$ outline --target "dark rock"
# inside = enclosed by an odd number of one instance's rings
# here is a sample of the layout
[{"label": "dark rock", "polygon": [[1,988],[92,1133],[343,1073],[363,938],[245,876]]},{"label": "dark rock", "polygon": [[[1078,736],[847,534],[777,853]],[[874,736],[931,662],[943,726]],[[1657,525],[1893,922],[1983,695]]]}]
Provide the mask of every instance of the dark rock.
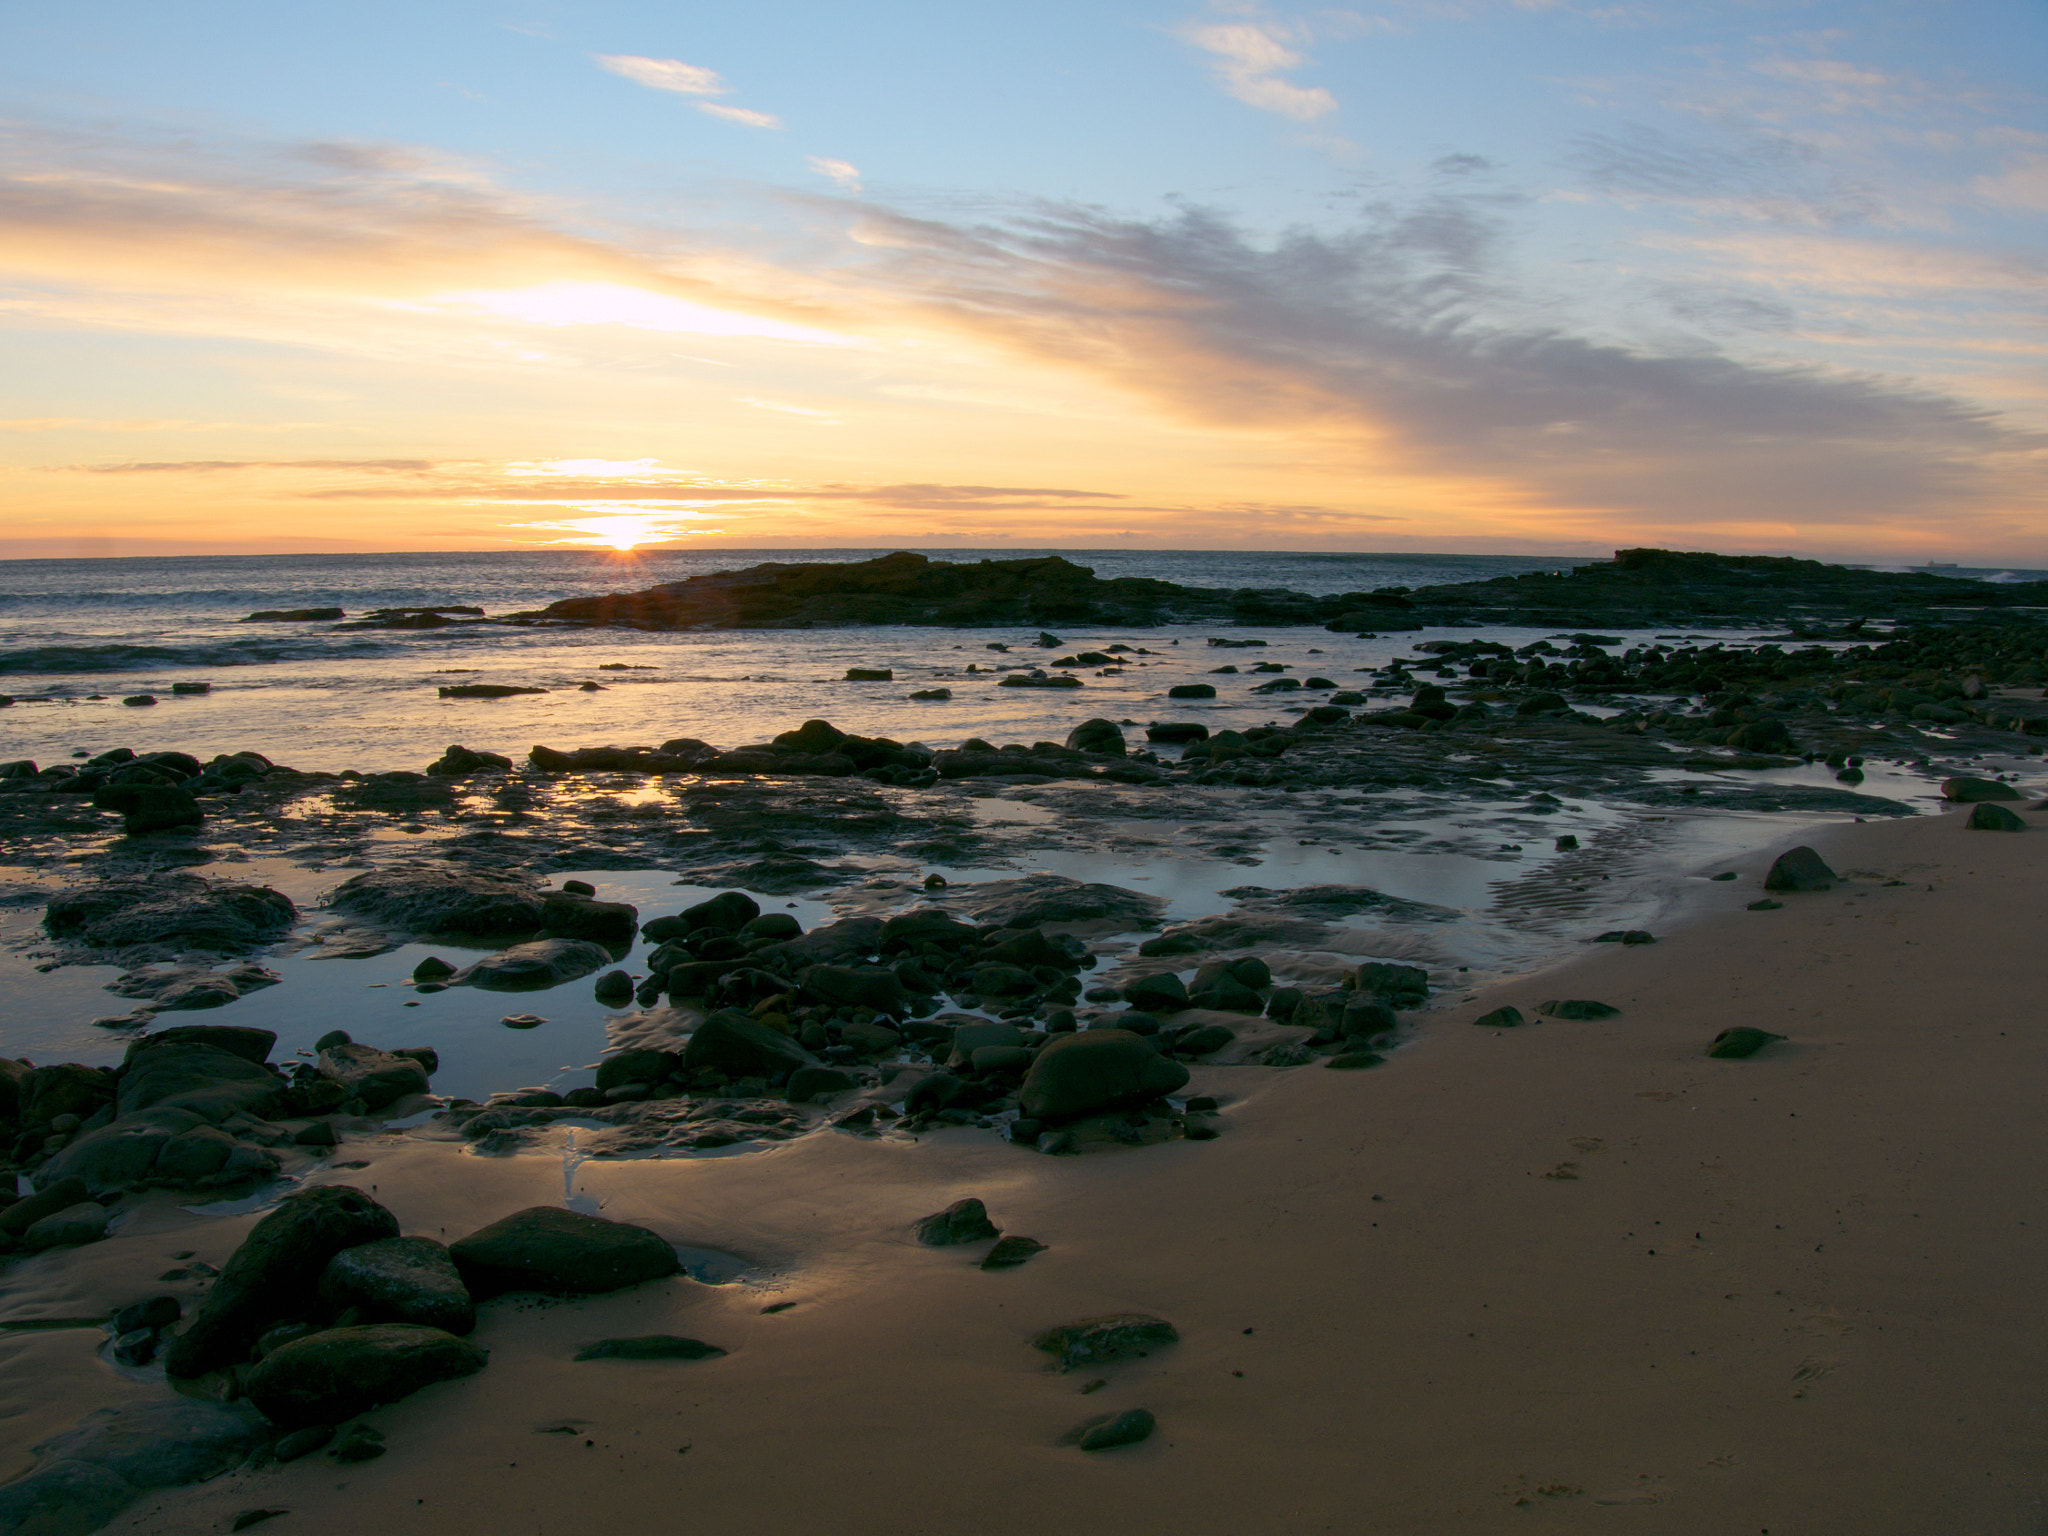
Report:
[{"label": "dark rock", "polygon": [[43,1217],[22,1231],[19,1242],[23,1252],[34,1253],[62,1247],[77,1247],[101,1240],[105,1236],[109,1213],[105,1207],[95,1202],[82,1202]]},{"label": "dark rock", "polygon": [[595,1081],[595,1088],[604,1091],[627,1084],[658,1084],[677,1070],[682,1060],[676,1053],[658,1049],[644,1048],[623,1051],[607,1057],[598,1066]]},{"label": "dark rock", "polygon": [[1755,1054],[1769,1044],[1784,1039],[1784,1036],[1748,1026],[1738,1026],[1723,1031],[1715,1037],[1706,1054],[1711,1057],[1725,1059],[1743,1059]]},{"label": "dark rock", "polygon": [[439,1329],[406,1324],[385,1324],[333,1329],[302,1338],[270,1353],[250,1372],[245,1386],[249,1400],[273,1422],[285,1429],[335,1423],[381,1404],[397,1401],[426,1386],[471,1375],[484,1367],[487,1358],[483,1349]]},{"label": "dark rock", "polygon": [[1349,1051],[1326,1059],[1324,1064],[1327,1069],[1344,1070],[1363,1070],[1383,1065],[1387,1058],[1374,1051]]},{"label": "dark rock", "polygon": [[284,1097],[285,1083],[275,1072],[242,1056],[206,1043],[160,1045],[132,1054],[121,1078],[118,1102],[121,1115],[133,1115],[148,1109],[183,1109],[216,1123],[237,1112],[263,1117],[275,1111]]},{"label": "dark rock", "polygon": [[1959,776],[1944,780],[1940,787],[1943,798],[1951,803],[1974,803],[1998,801],[2016,801],[2025,797],[2011,783],[1975,777]]},{"label": "dark rock", "polygon": [[1537,1010],[1542,1015],[1556,1019],[1574,1021],[1595,1020],[1618,1016],[1622,1010],[1598,1001],[1578,999],[1545,1001]]},{"label": "dark rock", "polygon": [[1180,744],[1206,740],[1210,733],[1207,725],[1195,722],[1163,722],[1148,726],[1146,734],[1149,741],[1167,744]]},{"label": "dark rock", "polygon": [[17,1091],[20,1122],[25,1126],[43,1125],[66,1113],[86,1119],[114,1096],[115,1079],[105,1070],[76,1063],[58,1063],[30,1070],[18,1079]]},{"label": "dark rock", "polygon": [[98,1529],[144,1492],[202,1482],[233,1469],[261,1447],[267,1435],[254,1413],[235,1407],[181,1398],[96,1410],[78,1426],[37,1445],[37,1469],[0,1488],[0,1530],[12,1536],[81,1536]]},{"label": "dark rock", "polygon": [[369,1425],[359,1422],[347,1426],[335,1441],[329,1454],[332,1459],[343,1464],[357,1464],[382,1457],[388,1449],[383,1435]]},{"label": "dark rock", "polygon": [[1527,1021],[1519,1009],[1511,1005],[1506,1005],[1495,1009],[1474,1019],[1473,1024],[1480,1027],[1509,1028],[1521,1026]]},{"label": "dark rock", "polygon": [[321,1077],[337,1083],[350,1095],[361,1099],[366,1109],[373,1113],[407,1096],[429,1092],[429,1076],[423,1065],[409,1056],[401,1056],[354,1043],[343,1043],[320,1050],[316,1069]]},{"label": "dark rock", "polygon": [[886,668],[861,668],[847,668],[843,681],[880,681],[884,682],[893,680],[893,670]]},{"label": "dark rock", "polygon": [[1783,903],[1767,898],[1746,904],[1748,911],[1769,911],[1782,909]]},{"label": "dark rock", "polygon": [[1039,1051],[1018,1095],[1023,1114],[1039,1120],[1057,1122],[1163,1096],[1185,1086],[1189,1079],[1188,1068],[1156,1052],[1141,1036],[1122,1029],[1098,1029],[1056,1037]]},{"label": "dark rock", "polygon": [[[685,909],[675,920],[687,925],[686,931],[690,932],[713,927],[735,932],[760,915],[761,908],[753,898],[740,891],[726,891]],[[670,935],[655,935],[650,932],[649,937],[665,937]]]},{"label": "dark rock", "polygon": [[1630,946],[1637,946],[1656,943],[1655,935],[1643,930],[1612,930],[1597,935],[1593,942],[1606,943],[1618,943]]},{"label": "dark rock", "polygon": [[256,611],[239,622],[330,622],[345,618],[345,611],[339,607],[316,607],[296,609]]},{"label": "dark rock", "polygon": [[189,790],[177,785],[127,783],[108,785],[94,792],[93,803],[97,808],[115,811],[123,815],[123,831],[128,835],[140,835],[201,824],[203,817],[197,801]]},{"label": "dark rock", "polygon": [[674,1249],[656,1233],[639,1226],[606,1220],[557,1207],[533,1207],[503,1218],[451,1245],[450,1254],[475,1296],[490,1296],[512,1291],[602,1293],[676,1274],[680,1268]]},{"label": "dark rock", "polygon": [[522,695],[543,694],[550,691],[542,687],[478,683],[443,685],[438,688],[438,696],[445,699],[496,699]]},{"label": "dark rock", "polygon": [[547,932],[561,938],[586,941],[609,947],[625,947],[632,943],[637,931],[637,909],[628,903],[602,901],[562,890],[543,897],[541,925]]},{"label": "dark rock", "polygon": [[1048,1246],[1035,1239],[1021,1236],[1003,1236],[982,1259],[978,1268],[985,1270],[998,1270],[1016,1267],[1026,1262]]},{"label": "dark rock", "polygon": [[90,1199],[93,1192],[82,1178],[62,1177],[51,1182],[34,1194],[19,1200],[0,1211],[0,1236],[17,1237],[31,1225],[49,1216]]},{"label": "dark rock", "polygon": [[336,889],[327,902],[331,909],[413,935],[450,934],[486,936],[531,932],[541,927],[544,896],[526,877],[410,861],[355,876]]},{"label": "dark rock", "polygon": [[593,995],[600,1002],[610,1004],[622,1004],[633,999],[635,986],[632,976],[624,970],[614,970],[600,977],[593,987]]},{"label": "dark rock", "polygon": [[714,1072],[735,1080],[751,1077],[771,1077],[803,1067],[818,1065],[818,1059],[794,1040],[740,1010],[724,1009],[709,1015],[690,1036],[681,1061],[685,1073]]},{"label": "dark rock", "polygon": [[335,1427],[331,1425],[314,1425],[279,1436],[272,1446],[273,1457],[280,1463],[295,1461],[324,1447],[334,1438]]},{"label": "dark rock", "polygon": [[1156,1426],[1155,1416],[1148,1410],[1137,1408],[1113,1415],[1105,1414],[1087,1420],[1062,1436],[1058,1444],[1076,1446],[1083,1451],[1097,1452],[1142,1442],[1151,1436]]},{"label": "dark rock", "polygon": [[851,967],[831,965],[813,965],[803,971],[801,978],[804,989],[820,1000],[836,1006],[868,1008],[882,1013],[899,1014],[908,1004],[909,994],[894,969],[882,967]]},{"label": "dark rock", "polygon": [[203,1045],[222,1050],[255,1064],[266,1063],[278,1037],[272,1030],[251,1027],[222,1025],[180,1025],[152,1032],[130,1043],[123,1068],[132,1067],[141,1053],[166,1046]]},{"label": "dark rock", "polygon": [[690,1338],[672,1335],[648,1335],[600,1340],[580,1348],[573,1357],[577,1361],[613,1359],[626,1360],[692,1361],[724,1357],[728,1353],[724,1349]]},{"label": "dark rock", "polygon": [[193,1377],[242,1360],[257,1337],[304,1305],[333,1257],[345,1249],[399,1235],[394,1216],[358,1189],[339,1185],[317,1187],[289,1195],[255,1225],[224,1267],[190,1325],[172,1339],[164,1357],[167,1371],[175,1377]]},{"label": "dark rock", "polygon": [[551,938],[517,944],[473,963],[450,978],[449,985],[467,985],[490,991],[520,991],[541,990],[594,974],[612,962],[612,953],[602,946],[579,939]]},{"label": "dark rock", "polygon": [[1809,892],[1830,890],[1839,877],[1811,847],[1803,845],[1789,850],[1775,860],[1765,878],[1764,886],[1767,891]]},{"label": "dark rock", "polygon": [[509,772],[512,766],[511,758],[499,754],[472,750],[460,745],[450,745],[441,758],[428,766],[426,774],[436,777],[461,777],[484,771]]},{"label": "dark rock", "polygon": [[182,1317],[182,1305],[175,1296],[160,1295],[130,1304],[117,1312],[108,1325],[111,1332],[118,1335],[138,1330],[156,1330],[175,1324]]},{"label": "dark rock", "polygon": [[1988,830],[2010,832],[2026,831],[2029,825],[2019,816],[2002,805],[1987,802],[1975,804],[1966,822],[1966,828],[1973,830]]},{"label": "dark rock", "polygon": [[1203,683],[1186,683],[1171,686],[1166,693],[1169,699],[1211,699],[1216,697],[1216,689],[1214,685]]},{"label": "dark rock", "polygon": [[1123,987],[1123,997],[1132,1007],[1155,1013],[1171,1013],[1186,1009],[1190,1004],[1189,993],[1177,975],[1167,972],[1137,979]]},{"label": "dark rock", "polygon": [[1100,718],[1091,718],[1074,727],[1065,740],[1066,747],[1073,750],[1121,757],[1127,754],[1127,742],[1121,729],[1113,722]]},{"label": "dark rock", "polygon": [[147,944],[231,954],[276,941],[297,922],[297,910],[284,895],[265,887],[213,883],[192,874],[166,873],[110,879],[58,895],[47,906],[43,924],[53,936],[97,947],[113,948]]},{"label": "dark rock", "polygon": [[952,1204],[942,1211],[919,1220],[914,1226],[918,1241],[927,1246],[950,1246],[993,1239],[1000,1236],[1000,1230],[989,1219],[984,1203],[979,1198],[966,1198]]},{"label": "dark rock", "polygon": [[133,1368],[145,1366],[154,1358],[158,1342],[156,1330],[141,1328],[117,1333],[110,1347],[110,1354],[116,1363]]},{"label": "dark rock", "polygon": [[808,1103],[846,1091],[858,1086],[856,1080],[847,1073],[835,1068],[819,1066],[804,1066],[791,1073],[786,1092],[788,1103]]},{"label": "dark rock", "polygon": [[1151,1352],[1179,1342],[1179,1332],[1168,1322],[1147,1314],[1125,1313],[1088,1318],[1045,1330],[1030,1339],[1032,1347],[1053,1357],[1063,1371],[1080,1365],[1147,1357]]},{"label": "dark rock", "polygon": [[319,1281],[320,1298],[338,1309],[354,1306],[373,1321],[415,1324],[465,1336],[472,1331],[476,1321],[473,1301],[444,1245],[425,1237],[394,1237],[343,1250],[329,1262]]},{"label": "dark rock", "polygon": [[1357,967],[1352,976],[1353,986],[1361,992],[1377,997],[1396,1009],[1419,1007],[1427,1000],[1429,985],[1427,971],[1419,967],[1379,962],[1371,962]]},{"label": "dark rock", "polygon": [[1192,1056],[1207,1056],[1234,1043],[1237,1037],[1234,1031],[1223,1025],[1204,1025],[1177,1036],[1173,1040],[1174,1049],[1179,1053]]}]

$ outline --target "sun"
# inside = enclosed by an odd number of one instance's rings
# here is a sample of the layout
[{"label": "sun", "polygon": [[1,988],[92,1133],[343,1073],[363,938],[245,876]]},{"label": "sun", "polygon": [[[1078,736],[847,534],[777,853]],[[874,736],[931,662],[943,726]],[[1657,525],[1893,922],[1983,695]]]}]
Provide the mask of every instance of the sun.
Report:
[{"label": "sun", "polygon": [[668,523],[673,520],[649,515],[634,515],[626,514],[581,519],[564,525],[579,531],[583,536],[567,542],[607,546],[616,552],[629,553],[641,544],[662,539],[668,536]]}]

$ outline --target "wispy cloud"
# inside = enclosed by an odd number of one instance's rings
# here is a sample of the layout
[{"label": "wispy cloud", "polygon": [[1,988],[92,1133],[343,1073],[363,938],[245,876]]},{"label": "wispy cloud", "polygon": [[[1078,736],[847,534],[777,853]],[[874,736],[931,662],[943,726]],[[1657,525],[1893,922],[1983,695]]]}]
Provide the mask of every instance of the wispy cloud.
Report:
[{"label": "wispy cloud", "polygon": [[1291,46],[1293,27],[1267,18],[1224,22],[1185,23],[1177,33],[1183,40],[1213,56],[1215,72],[1226,93],[1247,105],[1301,122],[1311,122],[1338,109],[1334,96],[1324,87],[1302,87],[1282,77],[1282,72],[1300,67],[1307,60]]},{"label": "wispy cloud", "polygon": [[592,55],[594,61],[607,70],[648,88],[694,96],[716,96],[729,94],[730,88],[716,71],[675,59],[628,55]]},{"label": "wispy cloud", "polygon": [[724,120],[751,127],[766,129],[779,129],[783,126],[779,118],[772,114],[734,106],[709,102],[697,104],[700,111]]},{"label": "wispy cloud", "polygon": [[862,191],[861,174],[858,168],[846,160],[814,156],[809,156],[807,163],[813,172],[830,180],[844,192],[856,194]]}]

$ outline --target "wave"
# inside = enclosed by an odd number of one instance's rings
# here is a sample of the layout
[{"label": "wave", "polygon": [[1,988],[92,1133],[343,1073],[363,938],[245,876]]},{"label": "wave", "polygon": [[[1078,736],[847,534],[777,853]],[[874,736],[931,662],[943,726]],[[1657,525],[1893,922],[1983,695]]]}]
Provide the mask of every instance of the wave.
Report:
[{"label": "wave", "polygon": [[0,674],[118,673],[177,668],[258,666],[293,661],[384,655],[396,648],[387,642],[362,640],[320,642],[301,639],[251,640],[177,645],[113,643],[38,646],[0,654]]}]

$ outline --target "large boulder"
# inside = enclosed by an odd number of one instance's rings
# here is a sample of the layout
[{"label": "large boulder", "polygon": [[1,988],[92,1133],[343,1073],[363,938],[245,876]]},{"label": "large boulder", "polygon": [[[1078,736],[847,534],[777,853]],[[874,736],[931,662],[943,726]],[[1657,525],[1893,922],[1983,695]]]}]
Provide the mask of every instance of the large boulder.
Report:
[{"label": "large boulder", "polygon": [[1782,854],[1774,861],[1764,880],[1765,889],[1771,891],[1814,892],[1831,890],[1838,877],[1815,850],[1802,844]]},{"label": "large boulder", "polygon": [[276,941],[297,922],[297,910],[286,896],[266,887],[211,882],[183,872],[114,878],[56,896],[47,905],[43,924],[53,936],[96,947],[151,945],[234,954]]},{"label": "large boulder", "polygon": [[88,1118],[114,1097],[117,1080],[106,1070],[77,1063],[55,1063],[27,1071],[18,1082],[19,1118],[24,1126],[38,1126],[64,1113]]},{"label": "large boulder", "polygon": [[400,1056],[343,1040],[320,1050],[316,1069],[321,1077],[337,1083],[350,1095],[361,1099],[366,1110],[374,1113],[404,1097],[429,1091],[429,1077],[426,1067],[412,1056]]},{"label": "large boulder", "polygon": [[884,926],[883,920],[870,917],[854,917],[821,926],[802,936],[765,947],[753,954],[756,963],[769,964],[794,974],[806,966],[856,963],[876,954],[882,941]]},{"label": "large boulder", "polygon": [[169,1375],[190,1378],[244,1359],[255,1339],[274,1324],[300,1313],[332,1258],[345,1249],[399,1235],[393,1214],[358,1189],[336,1184],[305,1190],[288,1196],[259,1221],[230,1258],[191,1323],[171,1340],[163,1358]]},{"label": "large boulder", "polygon": [[1122,757],[1127,754],[1127,742],[1122,730],[1113,722],[1100,718],[1091,718],[1074,727],[1065,740],[1066,747],[1073,750]]},{"label": "large boulder", "polygon": [[124,1117],[72,1141],[36,1171],[38,1186],[51,1189],[76,1180],[95,1198],[139,1188],[216,1189],[247,1187],[275,1177],[280,1165],[274,1152],[235,1140],[187,1109],[167,1106]]},{"label": "large boulder", "polygon": [[142,1052],[166,1046],[183,1045],[204,1045],[225,1051],[257,1064],[266,1063],[278,1037],[273,1030],[242,1026],[220,1025],[180,1025],[156,1031],[140,1037],[131,1043],[124,1059],[124,1066],[131,1066]]},{"label": "large boulder", "polygon": [[488,1358],[480,1347],[439,1329],[406,1324],[386,1324],[332,1329],[290,1342],[266,1355],[247,1377],[247,1398],[281,1429],[338,1423],[382,1404],[397,1401],[426,1386],[471,1375],[483,1368]]},{"label": "large boulder", "polygon": [[1122,989],[1123,999],[1135,1008],[1154,1013],[1171,1013],[1186,1009],[1191,1003],[1184,983],[1171,971],[1135,979]]},{"label": "large boulder", "polygon": [[791,1038],[737,1009],[724,1009],[710,1015],[693,1031],[682,1057],[684,1073],[721,1073],[729,1078],[771,1077],[817,1063],[817,1058]]},{"label": "large boulder", "polygon": [[1065,1120],[1162,1097],[1186,1085],[1191,1077],[1186,1067],[1158,1053],[1143,1037],[1125,1030],[1099,1029],[1056,1037],[1037,1054],[1018,1097],[1023,1115],[1044,1121]]},{"label": "large boulder", "polygon": [[123,832],[130,836],[200,825],[203,819],[201,810],[192,792],[181,786],[169,784],[123,783],[106,785],[94,792],[93,803],[96,808],[116,811],[123,816]]},{"label": "large boulder", "polygon": [[544,897],[541,925],[549,933],[561,938],[584,941],[615,948],[631,945],[638,930],[637,909],[629,903],[606,901],[568,892],[550,892]]},{"label": "large boulder", "polygon": [[1959,776],[1944,780],[1940,787],[1943,798],[1952,803],[1975,803],[1999,801],[2014,801],[2024,798],[2021,792],[2009,783],[1977,777]]},{"label": "large boulder", "polygon": [[473,1300],[445,1245],[425,1237],[395,1237],[343,1250],[329,1262],[319,1282],[320,1299],[338,1308],[356,1306],[376,1321],[415,1324],[465,1336],[474,1330],[476,1319]]},{"label": "large boulder", "polygon": [[541,990],[596,973],[612,963],[612,953],[601,945],[577,939],[551,938],[515,945],[478,961],[449,977],[449,985],[467,985],[490,991],[520,991]]},{"label": "large boulder", "polygon": [[117,1103],[122,1116],[163,1108],[182,1109],[216,1123],[237,1112],[262,1117],[274,1113],[281,1104],[286,1084],[274,1071],[237,1053],[205,1043],[164,1044],[132,1053],[121,1077]]},{"label": "large boulder", "polygon": [[673,1275],[681,1268],[674,1250],[661,1236],[643,1227],[608,1220],[559,1207],[542,1206],[513,1213],[452,1244],[449,1253],[473,1295],[488,1296],[518,1291],[602,1293]]},{"label": "large boulder", "polygon": [[100,1527],[144,1492],[205,1481],[233,1469],[261,1447],[269,1436],[263,1423],[248,1409],[182,1398],[96,1410],[79,1425],[35,1446],[39,1461],[32,1472],[0,1489],[0,1531],[12,1536],[81,1536]]},{"label": "large boulder", "polygon": [[436,934],[493,936],[532,932],[541,928],[545,896],[531,880],[523,876],[419,862],[407,862],[357,875],[336,888],[327,902],[332,909],[395,930],[419,935]]}]

